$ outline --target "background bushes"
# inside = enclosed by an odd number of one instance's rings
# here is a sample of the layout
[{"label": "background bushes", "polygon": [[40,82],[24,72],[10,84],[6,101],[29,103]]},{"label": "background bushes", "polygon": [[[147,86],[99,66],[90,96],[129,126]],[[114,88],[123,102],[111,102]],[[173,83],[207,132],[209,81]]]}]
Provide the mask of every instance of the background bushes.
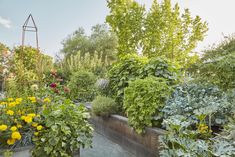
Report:
[{"label": "background bushes", "polygon": [[70,90],[71,95],[70,95],[72,99],[78,100],[80,102],[92,101],[94,99],[96,92],[95,84],[96,80],[96,78],[94,74],[90,72],[84,71],[79,71],[74,73],[73,73],[71,77],[69,83],[68,81],[68,86]]}]

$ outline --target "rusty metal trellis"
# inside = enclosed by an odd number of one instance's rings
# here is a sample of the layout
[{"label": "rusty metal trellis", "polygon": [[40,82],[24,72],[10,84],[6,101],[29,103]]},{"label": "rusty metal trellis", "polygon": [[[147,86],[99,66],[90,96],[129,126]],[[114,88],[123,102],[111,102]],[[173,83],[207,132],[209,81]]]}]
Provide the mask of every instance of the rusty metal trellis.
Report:
[{"label": "rusty metal trellis", "polygon": [[[22,37],[22,47],[24,47],[25,37],[25,32],[35,32],[36,34],[36,43],[37,49],[39,49],[38,42],[38,29],[33,18],[32,14],[30,14],[26,20],[23,26]],[[31,20],[33,24],[33,26],[29,26],[28,23],[29,25],[29,20]]]}]

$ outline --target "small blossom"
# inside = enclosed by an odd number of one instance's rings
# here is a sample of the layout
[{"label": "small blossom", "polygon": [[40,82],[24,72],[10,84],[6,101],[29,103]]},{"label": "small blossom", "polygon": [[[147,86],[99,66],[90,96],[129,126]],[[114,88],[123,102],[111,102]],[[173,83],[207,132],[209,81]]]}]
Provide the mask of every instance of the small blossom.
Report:
[{"label": "small blossom", "polygon": [[14,144],[16,140],[11,138],[12,139],[8,139],[7,142],[8,145],[13,145]]},{"label": "small blossom", "polygon": [[12,116],[13,114],[14,116],[14,111],[10,110],[9,111],[8,109],[7,114]]},{"label": "small blossom", "polygon": [[18,132],[16,131],[12,133],[11,138],[14,139],[20,140],[21,138],[21,134]]},{"label": "small blossom", "polygon": [[51,84],[50,85],[51,88],[56,88],[57,86],[57,84],[55,83],[53,83]]},{"label": "small blossom", "polygon": [[0,126],[0,131],[4,131],[7,130],[8,126],[7,128],[7,125],[3,125],[5,124],[1,125]]}]

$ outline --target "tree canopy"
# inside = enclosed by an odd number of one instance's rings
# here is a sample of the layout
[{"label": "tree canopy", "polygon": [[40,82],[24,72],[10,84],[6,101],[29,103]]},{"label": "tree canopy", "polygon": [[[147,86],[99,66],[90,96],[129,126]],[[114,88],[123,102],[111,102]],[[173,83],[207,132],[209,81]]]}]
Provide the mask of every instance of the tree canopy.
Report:
[{"label": "tree canopy", "polygon": [[189,10],[185,9],[183,13],[180,12],[180,8],[178,4],[172,5],[170,0],[165,0],[161,3],[158,3],[157,0],[154,0],[149,12],[145,7],[133,0],[108,0],[108,6],[110,9],[110,13],[106,19],[107,23],[111,26],[112,30],[117,34],[118,40],[118,55],[124,55],[127,53],[137,53],[141,51],[143,55],[151,57],[162,56],[178,62],[182,65],[186,67],[188,63],[194,62],[194,57],[190,57],[190,52],[196,47],[198,42],[203,40],[204,37],[207,30],[207,23],[202,21],[199,16],[193,17],[190,14]]}]

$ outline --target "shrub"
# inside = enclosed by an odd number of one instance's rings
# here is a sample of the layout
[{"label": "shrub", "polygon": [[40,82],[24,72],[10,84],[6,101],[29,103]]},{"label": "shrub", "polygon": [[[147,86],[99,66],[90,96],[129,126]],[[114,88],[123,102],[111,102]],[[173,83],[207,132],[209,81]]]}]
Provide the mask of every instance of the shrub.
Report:
[{"label": "shrub", "polygon": [[164,105],[166,99],[169,95],[171,91],[171,89],[167,84],[166,80],[162,78],[150,77],[148,77],[144,79],[138,79],[132,82],[130,82],[129,87],[125,88],[124,99],[124,108],[128,116],[128,118],[130,125],[138,132],[136,133],[141,133],[143,132],[145,127],[148,126],[152,126],[152,122],[154,114],[160,114],[159,111]]},{"label": "shrub", "polygon": [[161,77],[166,79],[168,84],[171,85],[177,83],[179,80],[179,69],[177,65],[173,63],[171,63],[165,59],[159,58],[153,58],[149,61],[147,58],[132,54],[133,55],[128,55],[120,59],[120,61],[115,64],[114,65],[109,71],[109,77],[110,83],[109,85],[110,89],[110,93],[112,93],[112,97],[114,97],[116,101],[119,105],[121,109],[123,103],[124,89],[126,87],[128,87],[128,82],[139,78],[143,79],[149,76]]},{"label": "shrub", "polygon": [[225,91],[231,89],[235,89],[235,52],[234,52],[230,54],[222,57],[217,60],[211,61],[210,62],[202,63],[197,65],[197,74],[195,71],[194,75],[202,81],[206,82],[211,83],[218,86]]},{"label": "shrub", "polygon": [[72,74],[72,75],[68,84],[68,86],[71,91],[71,98],[74,99],[75,99],[81,102],[89,101],[93,100],[94,97],[96,92],[95,85],[96,79],[94,74],[90,72],[84,71],[79,71],[77,72]]},{"label": "shrub", "polygon": [[33,139],[35,145],[32,154],[35,157],[40,157],[45,156],[56,157],[60,156],[63,157],[73,156],[74,152],[78,151],[82,147],[90,147],[92,140],[92,128],[88,122],[89,114],[84,106],[80,105],[80,106],[73,104],[69,101],[65,101],[60,103],[51,104],[45,107],[42,113],[41,117],[41,121],[39,121],[41,127],[38,126]]},{"label": "shrub", "polygon": [[228,121],[227,116],[231,115],[231,110],[233,106],[232,104],[232,100],[227,94],[223,92],[218,88],[212,85],[197,84],[193,83],[187,83],[189,84],[185,84],[177,86],[174,92],[167,102],[163,110],[166,119],[170,116],[177,115],[181,115],[187,117],[188,120],[193,124],[197,123],[198,119],[196,115],[204,114],[207,118],[207,123],[210,123],[212,125],[220,126]]},{"label": "shrub", "polygon": [[103,96],[97,96],[93,102],[92,103],[92,112],[97,115],[100,116],[108,116],[115,113],[117,110],[117,106],[114,100],[111,98]]},{"label": "shrub", "polygon": [[108,74],[110,82],[109,86],[112,94],[112,97],[114,97],[116,102],[117,102],[120,107],[118,108],[121,109],[122,107],[124,92],[124,88],[128,86],[128,82],[136,79],[140,77],[139,71],[147,62],[147,58],[141,57],[137,55],[133,54],[130,55],[128,55],[120,59],[120,61],[114,64],[113,65]]},{"label": "shrub", "polygon": [[176,84],[179,80],[179,65],[172,63],[166,59],[162,58],[151,58],[148,63],[144,65],[142,69],[140,70],[140,74],[141,78],[144,78],[148,76],[153,76],[160,77],[166,79],[172,86],[172,84]]}]

